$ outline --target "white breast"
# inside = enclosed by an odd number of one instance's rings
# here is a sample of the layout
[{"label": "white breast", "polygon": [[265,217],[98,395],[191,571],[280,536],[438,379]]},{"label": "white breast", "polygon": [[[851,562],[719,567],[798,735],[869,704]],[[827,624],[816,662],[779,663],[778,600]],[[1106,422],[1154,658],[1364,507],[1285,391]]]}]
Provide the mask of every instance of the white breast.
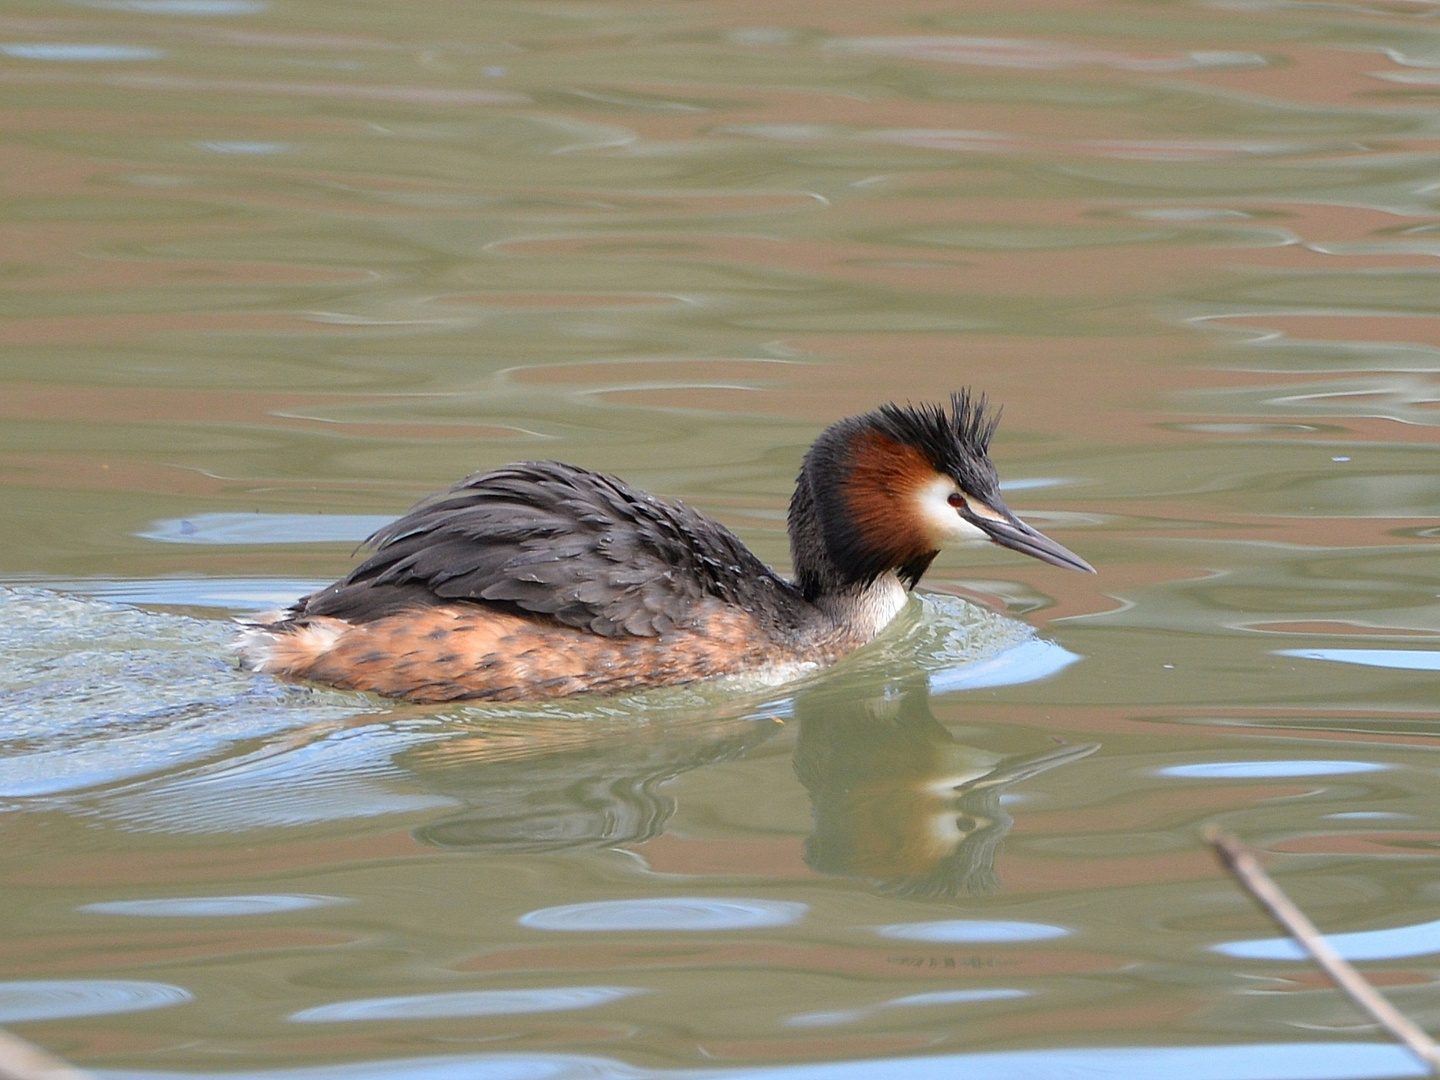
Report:
[{"label": "white breast", "polygon": [[853,598],[847,606],[846,617],[852,632],[863,641],[872,640],[903,610],[908,600],[908,593],[895,574],[891,572],[880,576],[865,590]]}]

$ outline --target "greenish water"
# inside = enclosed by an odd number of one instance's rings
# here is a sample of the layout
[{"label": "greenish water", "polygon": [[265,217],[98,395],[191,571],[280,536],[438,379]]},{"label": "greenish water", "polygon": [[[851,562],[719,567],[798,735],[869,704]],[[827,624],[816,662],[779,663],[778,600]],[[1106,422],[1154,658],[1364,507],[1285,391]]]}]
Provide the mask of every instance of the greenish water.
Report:
[{"label": "greenish water", "polygon": [[[1440,1025],[1440,578],[1436,403],[1440,401],[1440,10],[1429,0],[1080,4],[328,3],[315,0],[17,0],[0,13],[0,823],[0,1024],[106,1077],[773,1078],[1117,1076],[1263,1080],[1420,1075],[1288,948],[1210,859],[1199,830],[1218,822],[1260,849],[1283,884],[1412,1018]],[[546,456],[609,471],[721,517],[770,563],[785,564],[784,511],[800,454],[826,422],[888,400],[933,400],[964,384],[1007,406],[994,451],[1013,507],[1099,568],[1092,579],[987,547],[943,554],[902,626],[872,649],[794,687],[713,687],[530,707],[426,709],[258,678],[234,670],[229,617],[276,606],[345,572],[354,542],[415,499],[474,469]]]}]

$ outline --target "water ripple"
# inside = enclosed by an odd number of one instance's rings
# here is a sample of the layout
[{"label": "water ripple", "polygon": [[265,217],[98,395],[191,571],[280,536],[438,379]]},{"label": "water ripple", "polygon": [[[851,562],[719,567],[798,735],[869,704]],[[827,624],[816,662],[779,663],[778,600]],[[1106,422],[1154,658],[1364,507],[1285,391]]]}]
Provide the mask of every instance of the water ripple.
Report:
[{"label": "water ripple", "polygon": [[71,0],[80,6],[150,15],[215,17],[220,16],[253,15],[264,12],[269,6],[266,0]]},{"label": "water ripple", "polygon": [[1277,650],[1276,655],[1392,669],[1434,671],[1440,670],[1440,651],[1428,650],[1317,648]]},{"label": "water ripple", "polygon": [[164,1008],[192,1001],[194,996],[181,987],[161,983],[127,980],[47,980],[0,982],[0,1023],[11,1023],[127,1013]]},{"label": "water ripple", "polygon": [[664,1069],[634,1065],[611,1058],[570,1054],[500,1054],[415,1058],[264,1070],[182,1073],[157,1071],[106,1070],[105,1080],[458,1080],[873,1080],[877,1077],[902,1075],[908,1080],[952,1080],[963,1076],[990,1080],[1075,1080],[1099,1076],[1112,1080],[1236,1080],[1388,1080],[1429,1075],[1429,1070],[1401,1046],[1370,1042],[1319,1041],[1196,1046],[1126,1047],[1085,1047],[1000,1051],[933,1056],[690,1069]]},{"label": "water ripple", "polygon": [[957,943],[999,943],[1046,940],[1068,936],[1072,932],[1067,928],[1048,924],[1017,921],[966,920],[944,920],[940,921],[888,925],[875,928],[876,933],[885,938],[915,941]]},{"label": "water ripple", "polygon": [[167,543],[208,545],[325,543],[330,542],[362,542],[375,531],[394,520],[393,516],[383,515],[240,513],[205,513],[177,519],[165,519],[154,522],[136,536]]},{"label": "water ripple", "polygon": [[1029,992],[1017,989],[997,988],[976,988],[916,994],[889,1000],[866,1008],[798,1014],[787,1018],[783,1023],[789,1027],[817,1027],[836,1026],[856,1022],[883,1010],[902,1008],[929,1007],[1022,999],[1030,996]]},{"label": "water ripple", "polygon": [[179,897],[90,903],[75,909],[81,913],[136,917],[177,918],[216,918],[274,914],[349,903],[347,898],[317,895],[237,895],[205,897]]},{"label": "water ripple", "polygon": [[572,932],[618,931],[699,931],[755,929],[790,925],[801,921],[809,907],[799,902],[697,897],[655,897],[586,903],[545,908],[528,913],[518,920],[521,925],[535,929]]},{"label": "water ripple", "polygon": [[229,659],[233,629],[225,622],[140,611],[114,604],[37,589],[0,586],[0,682],[7,690],[0,712],[0,798],[19,800],[67,796],[225,757],[238,743],[278,736],[280,745],[251,752],[262,757],[292,745],[283,734],[310,724],[318,739],[330,725],[352,718],[370,704],[362,696],[291,687],[238,671]]},{"label": "water ripple", "polygon": [[1158,770],[1160,775],[1196,779],[1240,779],[1273,778],[1345,775],[1385,771],[1391,767],[1382,763],[1336,760],[1274,760],[1200,763],[1172,766]]},{"label": "water ripple", "polygon": [[641,988],[613,986],[562,986],[525,990],[467,991],[355,1000],[304,1009],[290,1015],[289,1020],[300,1023],[371,1022],[382,1020],[402,1020],[514,1015],[566,1011],[591,1008],[650,992]]},{"label": "water ripple", "polygon": [[36,43],[17,43],[13,44],[0,44],[0,54],[19,59],[70,62],[120,62],[158,59],[164,55],[161,50],[147,47],[103,44]]},{"label": "water ripple", "polygon": [[[1326,935],[1326,940],[1348,961],[1363,961],[1408,958],[1440,954],[1440,920],[1425,923],[1388,929]],[[1278,960],[1309,960],[1309,954],[1289,938],[1276,938],[1220,944],[1212,947],[1212,951],[1236,958]]]}]

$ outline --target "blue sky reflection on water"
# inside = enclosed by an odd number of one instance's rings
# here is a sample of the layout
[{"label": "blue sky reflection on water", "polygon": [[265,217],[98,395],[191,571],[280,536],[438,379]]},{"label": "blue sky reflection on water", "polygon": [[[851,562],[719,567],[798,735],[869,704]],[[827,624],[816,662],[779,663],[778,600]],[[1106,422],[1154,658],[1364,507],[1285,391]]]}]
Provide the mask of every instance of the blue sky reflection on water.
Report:
[{"label": "blue sky reflection on water", "polygon": [[[1327,934],[1327,939],[1340,955],[1350,961],[1392,960],[1433,955],[1440,952],[1440,920],[1421,924],[1377,930]],[[1213,946],[1213,951],[1228,956],[1246,959],[1275,960],[1308,960],[1308,954],[1289,938],[1234,942]]]},{"label": "blue sky reflection on water", "polygon": [[528,913],[519,919],[520,925],[533,929],[567,932],[703,931],[753,929],[791,925],[800,921],[808,909],[804,904],[760,900],[693,897],[670,898],[654,897],[620,901],[607,901],[543,909]]},{"label": "blue sky reflection on water", "polygon": [[[145,1080],[274,1080],[440,1080],[870,1080],[882,1070],[895,1069],[916,1080],[951,1080],[958,1075],[986,1080],[1077,1080],[1096,1076],[1141,1080],[1163,1076],[1181,1080],[1374,1080],[1427,1075],[1428,1070],[1403,1048],[1377,1043],[1299,1042],[1278,1044],[1156,1048],[1088,1048],[1003,1052],[735,1069],[649,1070],[602,1058],[531,1055],[403,1060],[303,1069],[216,1073],[144,1073]],[[99,1074],[107,1080],[142,1080],[142,1074],[113,1069]]]},{"label": "blue sky reflection on water", "polygon": [[645,993],[642,988],[577,986],[522,990],[476,990],[337,1002],[299,1011],[288,1017],[294,1023],[346,1023],[445,1018],[511,1015],[567,1011],[593,1008]]},{"label": "blue sky reflection on water", "polygon": [[121,980],[51,979],[0,982],[0,1023],[11,1024],[70,1018],[113,1015],[167,1008],[191,1002],[194,996],[182,987],[139,980]]},{"label": "blue sky reflection on water", "polygon": [[76,910],[90,914],[147,918],[224,918],[274,914],[318,908],[347,902],[345,898],[325,896],[269,895],[178,897],[97,902],[81,906]]},{"label": "blue sky reflection on water", "polygon": [[1280,655],[1364,666],[1405,670],[1440,671],[1440,651],[1412,649],[1293,649],[1276,652]]}]

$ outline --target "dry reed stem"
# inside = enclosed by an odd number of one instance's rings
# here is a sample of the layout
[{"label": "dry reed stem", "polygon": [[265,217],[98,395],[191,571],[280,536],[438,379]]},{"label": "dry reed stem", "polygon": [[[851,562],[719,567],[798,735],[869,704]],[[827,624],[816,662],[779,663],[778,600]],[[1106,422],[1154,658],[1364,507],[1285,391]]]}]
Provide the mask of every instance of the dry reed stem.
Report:
[{"label": "dry reed stem", "polygon": [[1350,963],[1340,956],[1309,919],[1265,872],[1252,852],[1236,838],[1213,827],[1206,831],[1205,838],[1212,845],[1224,866],[1290,936],[1302,946],[1329,977],[1355,1004],[1430,1067],[1432,1075],[1440,1076],[1440,1046],[1381,995]]},{"label": "dry reed stem", "polygon": [[7,1032],[0,1031],[0,1080],[95,1080],[91,1075],[69,1064],[39,1047]]}]

